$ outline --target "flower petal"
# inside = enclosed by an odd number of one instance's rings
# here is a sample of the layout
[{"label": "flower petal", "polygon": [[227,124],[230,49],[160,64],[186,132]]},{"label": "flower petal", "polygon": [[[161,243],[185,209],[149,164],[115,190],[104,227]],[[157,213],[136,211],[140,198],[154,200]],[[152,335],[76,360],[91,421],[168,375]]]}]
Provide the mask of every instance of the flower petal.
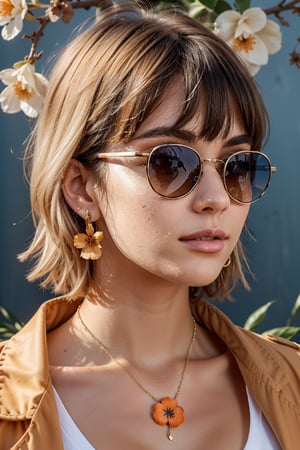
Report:
[{"label": "flower petal", "polygon": [[99,231],[95,232],[93,236],[93,240],[95,244],[95,245],[99,245],[102,240],[103,240],[104,236],[103,232]]},{"label": "flower petal", "polygon": [[17,75],[18,79],[24,83],[25,84],[31,87],[33,91],[42,96],[46,95],[45,94],[45,91],[48,86],[48,81],[44,76],[40,74],[35,72],[35,68],[34,65],[28,63],[21,66]]},{"label": "flower petal", "polygon": [[0,102],[3,112],[11,114],[21,111],[20,102],[18,98],[12,85],[10,85],[3,90],[0,95]]},{"label": "flower petal", "polygon": [[175,410],[174,409],[178,406],[178,404],[177,400],[173,399],[169,397],[165,397],[161,400],[161,404],[162,404],[164,408],[171,409]]},{"label": "flower petal", "polygon": [[38,91],[40,95],[44,97],[46,90],[48,87],[49,82],[48,81],[43,75],[39,73],[35,73],[35,82],[36,90]]},{"label": "flower petal", "polygon": [[152,417],[154,421],[158,424],[162,426],[168,424],[168,418],[164,413],[164,408],[162,404],[163,403],[158,402],[153,405]]},{"label": "flower petal", "polygon": [[79,233],[74,236],[74,240],[73,243],[76,248],[81,249],[88,245],[89,243],[89,237],[84,233]]},{"label": "flower petal", "polygon": [[11,19],[11,17],[9,16],[1,16],[0,14],[0,26],[3,26],[7,24]]},{"label": "flower petal", "polygon": [[172,428],[178,427],[180,425],[184,422],[184,411],[182,407],[178,406],[174,409],[174,415],[171,417],[169,417],[169,426]]},{"label": "flower petal", "polygon": [[20,101],[20,107],[23,112],[29,117],[32,118],[36,118],[40,112],[42,108],[43,100],[40,96],[34,95],[31,98],[25,101]]},{"label": "flower petal", "polygon": [[265,27],[267,20],[266,15],[262,9],[258,7],[253,7],[255,8],[250,8],[244,11],[239,22],[238,26],[236,30],[235,37],[243,35],[243,33],[252,34],[261,30]]},{"label": "flower petal", "polygon": [[1,80],[3,84],[8,85],[13,83],[16,81],[15,70],[10,68],[9,69],[5,69],[1,71],[0,72],[0,80]]},{"label": "flower petal", "polygon": [[245,63],[251,76],[254,77],[258,72],[262,66],[253,64],[248,61],[245,61]]},{"label": "flower petal", "polygon": [[[44,97],[48,84],[48,80],[43,75],[36,73],[33,65],[27,62],[23,62],[13,69],[6,69],[0,72],[0,78],[3,83],[11,87],[14,91],[16,97],[20,103],[18,111],[22,110],[26,115],[32,118],[36,118],[42,107]],[[12,97],[10,97],[10,101],[13,102]],[[8,109],[12,112],[13,108]]]},{"label": "flower petal", "polygon": [[282,34],[280,30],[280,26],[278,24],[271,20],[267,20],[267,23],[263,30],[256,34],[263,40],[269,54],[274,54],[280,50],[282,43]]},{"label": "flower petal", "polygon": [[29,86],[33,89],[31,90],[36,90],[35,81],[35,70],[33,65],[29,63],[25,64],[24,64],[18,69],[16,69],[16,74],[18,81],[20,81],[25,85]]},{"label": "flower petal", "polygon": [[241,16],[237,11],[230,10],[222,13],[217,17],[215,24],[215,29],[217,33],[218,33],[226,40],[230,39],[234,34],[239,21]]},{"label": "flower petal", "polygon": [[153,419],[157,424],[162,425],[168,425],[172,428],[177,427],[184,422],[184,411],[182,407],[178,406],[177,400],[169,397],[165,397],[153,405],[153,410],[152,415]]},{"label": "flower petal", "polygon": [[22,16],[18,15],[7,24],[2,30],[2,38],[5,40],[11,40],[14,38],[22,31],[23,27],[23,21]]},{"label": "flower petal", "polygon": [[242,56],[250,62],[250,63],[258,65],[263,65],[267,64],[268,60],[268,54],[267,49],[264,43],[256,33],[255,38],[255,43],[252,51],[245,54],[242,51]]},{"label": "flower petal", "polygon": [[80,256],[84,259],[87,260],[96,260],[100,258],[102,254],[102,252],[101,248],[92,245],[88,245],[82,249]]}]

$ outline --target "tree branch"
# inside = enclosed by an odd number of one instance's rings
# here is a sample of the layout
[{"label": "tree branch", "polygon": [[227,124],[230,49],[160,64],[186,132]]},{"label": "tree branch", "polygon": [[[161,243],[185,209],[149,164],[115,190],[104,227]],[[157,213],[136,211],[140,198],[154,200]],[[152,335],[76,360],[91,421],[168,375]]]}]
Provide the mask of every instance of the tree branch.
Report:
[{"label": "tree branch", "polygon": [[297,7],[297,3],[300,7],[300,0],[291,0],[290,2],[286,3],[285,0],[283,0],[277,5],[263,10],[265,11],[266,15],[270,15],[273,14],[277,16],[278,15],[283,11],[292,10]]}]

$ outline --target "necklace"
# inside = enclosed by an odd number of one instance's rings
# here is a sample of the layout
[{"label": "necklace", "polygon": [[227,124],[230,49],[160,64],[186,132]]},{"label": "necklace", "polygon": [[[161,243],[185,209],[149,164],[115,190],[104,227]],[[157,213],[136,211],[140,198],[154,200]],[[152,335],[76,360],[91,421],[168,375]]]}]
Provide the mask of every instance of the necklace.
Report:
[{"label": "necklace", "polygon": [[80,305],[77,310],[78,318],[84,330],[90,335],[97,345],[102,351],[107,356],[121,368],[134,382],[139,388],[155,402],[152,409],[152,418],[158,425],[167,426],[167,437],[171,442],[174,438],[171,432],[170,428],[176,428],[184,422],[184,409],[178,405],[177,399],[180,393],[190,356],[193,342],[195,341],[197,327],[194,317],[192,317],[193,323],[193,331],[187,350],[185,360],[176,392],[173,398],[167,396],[160,399],[151,393],[135,376],[128,368],[115,358],[104,344],[95,336],[82,319],[80,312]]}]

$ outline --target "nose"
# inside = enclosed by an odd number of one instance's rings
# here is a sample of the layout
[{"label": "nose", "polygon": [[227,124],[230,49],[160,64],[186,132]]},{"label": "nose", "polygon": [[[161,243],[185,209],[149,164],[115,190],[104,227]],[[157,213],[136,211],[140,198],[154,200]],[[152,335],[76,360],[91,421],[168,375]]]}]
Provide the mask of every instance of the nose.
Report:
[{"label": "nose", "polygon": [[217,161],[211,160],[201,161],[203,162],[202,171],[199,182],[193,192],[193,209],[197,212],[216,212],[221,211],[229,207],[231,202],[230,198],[224,186],[222,178],[222,172]]}]

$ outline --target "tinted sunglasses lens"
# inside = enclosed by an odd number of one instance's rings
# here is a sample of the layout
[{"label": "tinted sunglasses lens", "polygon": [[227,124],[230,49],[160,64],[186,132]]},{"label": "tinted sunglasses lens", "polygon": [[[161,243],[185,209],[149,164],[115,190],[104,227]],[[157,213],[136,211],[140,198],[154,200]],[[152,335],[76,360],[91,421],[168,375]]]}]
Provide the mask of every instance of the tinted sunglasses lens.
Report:
[{"label": "tinted sunglasses lens", "polygon": [[225,183],[228,192],[232,198],[242,203],[250,203],[255,201],[263,195],[269,185],[271,174],[271,167],[270,162],[266,156],[258,152],[243,152],[232,155],[227,161],[225,168]]},{"label": "tinted sunglasses lens", "polygon": [[148,178],[153,190],[164,197],[173,198],[177,198],[185,195],[193,189],[199,179],[201,164],[199,156],[191,148],[181,145],[163,145],[153,149],[149,158],[147,168]]}]

